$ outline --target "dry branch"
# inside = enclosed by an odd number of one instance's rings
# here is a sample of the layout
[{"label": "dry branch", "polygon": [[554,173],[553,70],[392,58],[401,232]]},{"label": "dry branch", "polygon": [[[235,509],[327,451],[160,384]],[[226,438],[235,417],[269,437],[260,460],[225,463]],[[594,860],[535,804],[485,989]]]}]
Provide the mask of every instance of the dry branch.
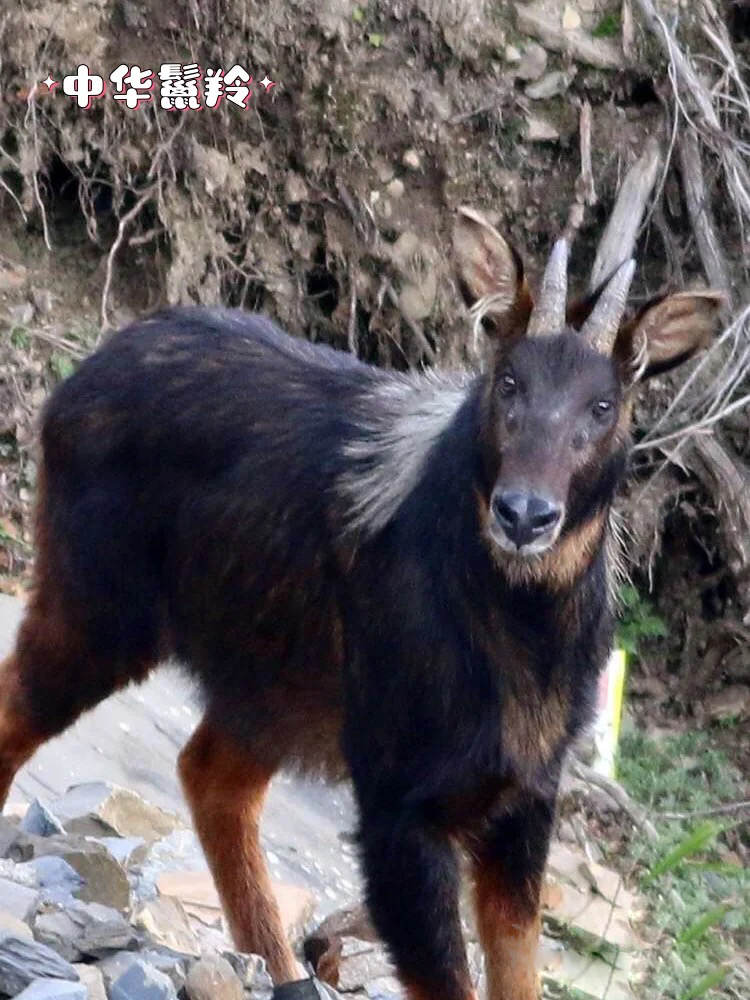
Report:
[{"label": "dry branch", "polygon": [[729,270],[717,233],[709,198],[705,183],[698,139],[693,130],[685,130],[678,143],[684,193],[698,250],[705,273],[712,287],[725,292],[728,304],[724,308],[725,317],[732,304]]},{"label": "dry branch", "polygon": [[633,823],[644,835],[652,843],[658,840],[658,834],[646,811],[630,797],[624,788],[617,782],[602,775],[574,757],[571,761],[571,772],[580,780],[605,792],[619,809],[628,816]]},{"label": "dry branch", "polygon": [[[691,464],[712,495],[718,498],[722,507],[725,541],[728,550],[728,566],[735,580],[741,605],[744,609],[750,609],[750,469],[731,456],[716,437],[699,435],[692,441],[692,451],[695,461]],[[750,626],[750,610],[746,611],[743,623]]]}]

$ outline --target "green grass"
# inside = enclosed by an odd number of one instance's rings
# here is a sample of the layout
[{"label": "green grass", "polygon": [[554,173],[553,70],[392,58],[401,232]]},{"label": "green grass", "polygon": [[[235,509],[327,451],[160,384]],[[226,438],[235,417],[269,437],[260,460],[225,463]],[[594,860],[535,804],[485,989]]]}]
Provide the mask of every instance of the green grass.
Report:
[{"label": "green grass", "polygon": [[593,31],[594,37],[603,38],[610,38],[619,35],[621,30],[621,20],[619,14],[613,12],[603,16]]},{"label": "green grass", "polygon": [[640,994],[644,1000],[699,1000],[704,997],[731,1000],[750,995],[750,983],[735,966],[736,955],[750,947],[750,874],[727,858],[723,836],[737,820],[699,817],[677,821],[659,819],[659,812],[693,813],[743,797],[742,778],[708,734],[696,731],[656,739],[627,728],[622,737],[618,772],[622,782],[634,798],[649,809],[660,836],[655,845],[636,834],[630,843],[630,855],[640,874],[640,889],[649,905],[648,936],[653,942],[649,974]]}]

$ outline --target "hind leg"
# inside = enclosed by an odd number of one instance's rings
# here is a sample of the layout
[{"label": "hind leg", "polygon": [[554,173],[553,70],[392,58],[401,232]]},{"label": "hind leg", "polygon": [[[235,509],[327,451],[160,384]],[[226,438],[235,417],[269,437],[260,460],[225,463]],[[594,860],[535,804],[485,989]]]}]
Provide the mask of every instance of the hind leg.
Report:
[{"label": "hind leg", "polygon": [[37,594],[20,627],[15,651],[0,664],[0,811],[4,805],[15,775],[41,744],[62,732],[81,715],[131,680],[143,680],[156,661],[154,657],[123,660],[116,657],[93,653],[82,628],[74,625],[56,600],[47,600],[47,594]]},{"label": "hind leg", "polygon": [[265,863],[259,837],[260,815],[274,767],[255,761],[250,753],[237,746],[208,720],[204,719],[180,755],[179,772],[198,834],[218,889],[236,946],[242,951],[262,955],[267,961],[270,974],[277,985],[300,978],[300,970],[284,934],[278,909]]}]

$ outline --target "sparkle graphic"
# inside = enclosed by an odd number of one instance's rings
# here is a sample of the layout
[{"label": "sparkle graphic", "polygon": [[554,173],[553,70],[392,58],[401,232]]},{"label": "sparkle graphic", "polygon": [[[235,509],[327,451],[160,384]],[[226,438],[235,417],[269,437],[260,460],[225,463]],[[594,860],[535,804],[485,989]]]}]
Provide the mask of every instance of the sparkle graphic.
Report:
[{"label": "sparkle graphic", "polygon": [[267,73],[263,79],[258,82],[264,87],[267,93],[272,87],[276,85],[276,83],[268,78]]},{"label": "sparkle graphic", "polygon": [[47,77],[41,82],[46,85],[49,91],[52,92],[54,88],[59,85],[59,82],[53,79],[49,73]]}]

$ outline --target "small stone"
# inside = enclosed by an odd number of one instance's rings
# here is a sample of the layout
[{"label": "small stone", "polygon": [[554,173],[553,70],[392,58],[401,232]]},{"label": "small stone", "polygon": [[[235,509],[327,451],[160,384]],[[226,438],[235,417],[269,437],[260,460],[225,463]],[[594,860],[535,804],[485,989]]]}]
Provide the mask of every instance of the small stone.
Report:
[{"label": "small stone", "polygon": [[52,294],[48,288],[32,288],[31,293],[31,299],[39,315],[43,317],[51,314],[53,307],[53,299]]},{"label": "small stone", "polygon": [[564,31],[573,31],[578,30],[582,24],[581,16],[577,9],[568,3],[563,10],[562,25]]},{"label": "small stone", "polygon": [[403,154],[402,161],[403,165],[409,169],[415,171],[421,170],[421,158],[415,149],[409,149]]},{"label": "small stone", "polygon": [[395,178],[389,182],[386,188],[387,194],[394,199],[400,199],[403,195],[405,191],[405,185],[399,178]]},{"label": "small stone", "polygon": [[84,958],[100,958],[110,953],[129,949],[137,944],[136,936],[121,914],[115,909],[95,903],[85,903],[75,900],[64,909],[40,915],[35,922],[35,937],[46,944],[67,960],[72,962]]},{"label": "small stone", "polygon": [[52,950],[39,942],[22,939],[9,934],[0,933],[0,995],[14,997],[37,979],[63,979],[77,982],[77,975],[75,969]]},{"label": "small stone", "polygon": [[0,910],[0,936],[7,934],[24,939],[33,940],[33,934],[28,924],[14,916]]},{"label": "small stone", "polygon": [[119,979],[130,966],[141,957],[148,964],[153,964],[142,954],[132,951],[118,952],[105,958],[98,962],[96,967],[102,976],[105,986],[106,991],[109,993],[112,983]]},{"label": "small stone", "polygon": [[98,839],[121,866],[127,869],[132,866],[138,866],[142,864],[148,855],[149,845],[142,837],[102,837]]},{"label": "small stone", "polygon": [[148,933],[152,941],[159,946],[181,953],[199,956],[201,951],[185,910],[178,899],[162,896],[148,902],[139,910],[134,919],[135,925]]},{"label": "small stone", "polygon": [[21,326],[28,326],[33,321],[34,315],[34,308],[33,303],[27,301],[10,308],[10,317],[12,325]]},{"label": "small stone", "polygon": [[518,65],[514,71],[514,75],[518,78],[524,81],[531,81],[539,79],[545,73],[548,62],[548,56],[546,50],[539,44],[535,42],[529,42],[526,46],[522,57]]},{"label": "small stone", "polygon": [[288,204],[297,204],[307,200],[309,195],[307,184],[301,176],[295,173],[291,173],[287,175],[285,182],[285,197]]},{"label": "small stone", "polygon": [[526,137],[528,141],[538,141],[543,142],[560,140],[560,132],[548,121],[538,116],[529,115],[527,119],[527,128]]},{"label": "small stone", "polygon": [[173,983],[169,977],[140,959],[136,959],[128,967],[111,985],[109,993],[110,1000],[177,1000],[177,992]]},{"label": "small stone", "polygon": [[505,48],[505,53],[504,53],[506,61],[513,64],[520,62],[522,57],[522,51],[516,46],[508,43]]},{"label": "small stone", "polygon": [[195,963],[189,971],[185,983],[185,989],[190,1000],[243,1000],[244,993],[242,984],[235,971],[226,959],[219,957],[207,957]]},{"label": "small stone", "polygon": [[537,2],[514,3],[519,30],[532,36],[550,50],[571,56],[576,60],[601,69],[621,69],[627,64],[620,45],[614,43],[612,39],[596,38],[582,30],[567,30],[563,28],[561,18],[550,16],[549,3],[545,0],[537,0]]},{"label": "small stone", "polygon": [[82,983],[56,979],[38,979],[32,983],[18,995],[17,1000],[87,1000],[88,994],[86,987]]},{"label": "small stone", "polygon": [[139,956],[149,965],[168,976],[172,981],[178,991],[182,990],[190,965],[195,961],[195,956],[179,954],[168,949],[147,948],[139,952]]},{"label": "small stone", "polygon": [[36,909],[39,898],[39,894],[37,890],[17,883],[4,878],[0,878],[0,911],[20,921],[28,921],[33,915]]},{"label": "small stone", "polygon": [[178,817],[148,803],[134,792],[105,782],[94,782],[74,786],[51,805],[52,810],[69,832],[95,837],[100,836],[140,837],[150,842],[164,837],[183,825]]},{"label": "small stone", "polygon": [[361,989],[369,982],[394,975],[395,971],[383,944],[351,938],[343,938],[339,968],[338,991],[346,993]]},{"label": "small stone", "polygon": [[257,955],[239,953],[226,951],[221,954],[230,964],[240,979],[244,988],[252,993],[254,1000],[266,1000],[266,996],[270,997],[273,992],[273,983],[267,968],[265,959]]},{"label": "small stone", "polygon": [[84,880],[84,884],[77,893],[78,897],[85,902],[95,902],[114,907],[122,912],[129,910],[130,904],[130,885],[124,870],[101,843],[78,836],[46,838],[43,842],[44,856],[62,857],[78,874]]},{"label": "small stone", "polygon": [[545,74],[542,78],[526,87],[525,92],[528,97],[535,100],[546,99],[565,93],[569,87],[576,73],[576,68],[572,66],[569,72],[555,71]]},{"label": "small stone", "polygon": [[67,833],[58,818],[38,799],[34,799],[28,809],[19,826],[20,830],[28,834],[44,837]]},{"label": "small stone", "polygon": [[19,870],[27,870],[33,873],[45,901],[61,903],[66,903],[81,890],[85,884],[84,880],[69,863],[60,857],[48,856],[42,856],[18,866]]},{"label": "small stone", "polygon": [[395,174],[395,168],[390,162],[381,157],[375,157],[371,164],[380,183],[385,184],[392,180]]},{"label": "small stone", "polygon": [[18,826],[10,822],[5,817],[0,817],[0,859],[7,859],[16,862],[28,861],[34,854],[34,843],[31,837],[23,833]]},{"label": "small stone", "polygon": [[93,965],[77,964],[74,967],[79,976],[80,981],[87,990],[88,1000],[107,1000],[107,995],[103,976],[99,968]]}]

